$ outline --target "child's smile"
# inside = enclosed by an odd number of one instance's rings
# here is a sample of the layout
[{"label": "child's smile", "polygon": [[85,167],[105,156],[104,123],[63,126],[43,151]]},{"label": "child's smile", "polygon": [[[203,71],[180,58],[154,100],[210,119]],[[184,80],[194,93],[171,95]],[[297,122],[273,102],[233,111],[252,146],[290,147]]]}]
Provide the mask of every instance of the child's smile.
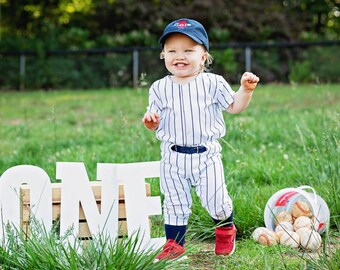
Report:
[{"label": "child's smile", "polygon": [[165,61],[165,65],[168,70],[174,77],[173,77],[176,82],[185,82],[189,79],[196,76],[202,71],[202,67],[207,57],[205,47],[197,43],[190,38],[185,35],[176,33],[177,34],[173,34],[167,38],[165,43],[163,53]]}]

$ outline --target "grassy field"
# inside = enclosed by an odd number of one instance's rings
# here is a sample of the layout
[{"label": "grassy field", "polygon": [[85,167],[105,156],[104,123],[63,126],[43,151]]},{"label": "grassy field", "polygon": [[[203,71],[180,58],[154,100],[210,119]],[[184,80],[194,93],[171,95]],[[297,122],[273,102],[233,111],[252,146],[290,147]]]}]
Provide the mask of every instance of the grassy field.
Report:
[{"label": "grassy field", "polygon": [[[294,86],[270,85],[264,86],[260,85],[257,89],[250,107],[240,115],[225,115],[228,133],[221,141],[223,148],[223,160],[229,192],[233,199],[235,210],[235,221],[238,231],[237,250],[231,258],[221,258],[213,255],[213,224],[195,197],[188,233],[188,244],[189,260],[170,265],[169,269],[336,269],[340,267],[339,235],[340,221],[340,85],[308,85]],[[159,143],[152,132],[147,131],[140,122],[147,105],[148,91],[144,89],[116,89],[109,90],[45,92],[39,91],[25,93],[13,92],[3,92],[0,96],[0,174],[10,167],[21,164],[30,164],[38,166],[45,170],[54,182],[56,161],[70,161],[84,162],[91,179],[95,180],[97,163],[122,163],[160,160]],[[257,227],[264,225],[263,214],[265,204],[275,192],[287,187],[297,187],[303,185],[309,185],[315,188],[317,192],[327,203],[331,213],[330,230],[323,235],[324,249],[317,254],[306,254],[279,246],[264,247],[254,242],[250,237],[251,232]],[[160,220],[154,220],[154,235],[162,234],[162,226]],[[159,195],[158,182],[156,178],[152,183],[152,195]],[[155,265],[142,268],[144,269],[157,269]],[[81,269],[100,269],[89,266]],[[1,252],[2,259],[7,253]],[[108,269],[126,269],[117,267]],[[77,267],[64,269],[80,269]]]}]

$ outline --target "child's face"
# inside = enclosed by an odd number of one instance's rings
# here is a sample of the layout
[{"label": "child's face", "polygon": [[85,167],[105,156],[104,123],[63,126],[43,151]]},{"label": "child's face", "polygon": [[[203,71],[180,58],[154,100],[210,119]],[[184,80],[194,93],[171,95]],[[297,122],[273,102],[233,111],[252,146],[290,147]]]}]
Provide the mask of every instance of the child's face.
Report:
[{"label": "child's face", "polygon": [[169,36],[165,41],[164,48],[162,53],[164,57],[165,65],[167,69],[171,74],[180,79],[187,79],[196,76],[202,69],[207,58],[207,54],[204,46],[197,43],[186,35],[176,33]]}]

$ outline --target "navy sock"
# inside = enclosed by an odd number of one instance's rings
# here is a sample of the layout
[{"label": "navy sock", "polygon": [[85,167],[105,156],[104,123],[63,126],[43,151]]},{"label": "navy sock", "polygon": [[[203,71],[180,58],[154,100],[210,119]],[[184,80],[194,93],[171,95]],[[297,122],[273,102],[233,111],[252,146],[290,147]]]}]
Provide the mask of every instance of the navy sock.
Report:
[{"label": "navy sock", "polygon": [[232,227],[233,225],[233,215],[234,217],[233,211],[230,216],[227,219],[223,220],[217,220],[213,218],[212,218],[216,226],[217,224],[220,227]]},{"label": "navy sock", "polygon": [[180,226],[172,225],[168,225],[166,224],[164,225],[165,229],[166,239],[172,239],[176,241],[179,245],[184,246],[186,230],[187,225]]}]

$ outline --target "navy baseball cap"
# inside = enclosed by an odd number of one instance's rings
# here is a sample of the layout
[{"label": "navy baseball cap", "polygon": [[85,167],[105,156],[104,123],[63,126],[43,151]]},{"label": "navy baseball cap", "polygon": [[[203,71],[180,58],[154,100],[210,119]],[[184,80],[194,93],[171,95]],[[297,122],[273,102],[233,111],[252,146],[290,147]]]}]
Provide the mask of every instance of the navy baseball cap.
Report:
[{"label": "navy baseball cap", "polygon": [[202,44],[209,52],[209,41],[207,33],[205,29],[202,24],[192,19],[182,18],[177,20],[176,20],[167,25],[167,26],[164,30],[163,35],[160,37],[159,42],[163,46],[167,37],[172,34],[175,33],[180,33],[186,35],[192,39],[199,44]]}]

